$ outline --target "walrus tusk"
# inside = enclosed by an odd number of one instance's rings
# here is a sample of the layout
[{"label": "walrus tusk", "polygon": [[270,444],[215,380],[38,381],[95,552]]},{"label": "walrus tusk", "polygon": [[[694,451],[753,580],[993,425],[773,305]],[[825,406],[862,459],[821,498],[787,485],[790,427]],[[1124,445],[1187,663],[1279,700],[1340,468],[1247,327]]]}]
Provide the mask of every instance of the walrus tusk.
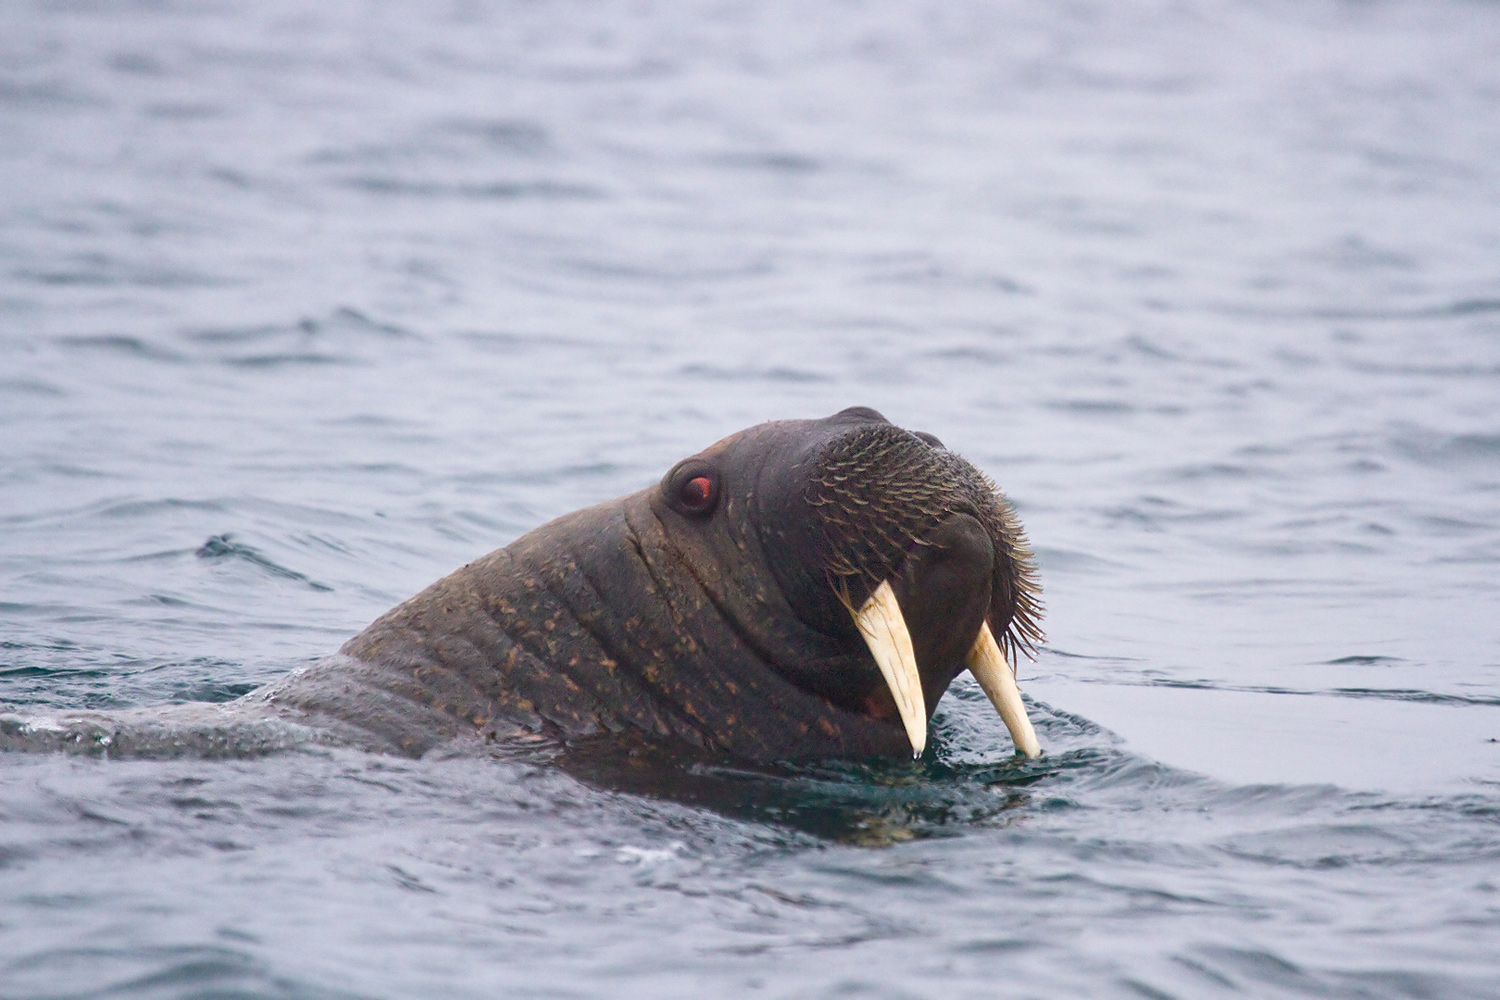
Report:
[{"label": "walrus tusk", "polygon": [[1041,751],[1033,728],[1028,717],[1012,672],[987,622],[983,622],[966,662],[970,671],[998,711],[1010,733],[1016,748],[1029,758],[1039,757]]},{"label": "walrus tusk", "polygon": [[913,749],[913,758],[920,757],[925,747],[927,727],[924,697],[909,631],[889,581],[882,583],[853,617],[891,692]]}]

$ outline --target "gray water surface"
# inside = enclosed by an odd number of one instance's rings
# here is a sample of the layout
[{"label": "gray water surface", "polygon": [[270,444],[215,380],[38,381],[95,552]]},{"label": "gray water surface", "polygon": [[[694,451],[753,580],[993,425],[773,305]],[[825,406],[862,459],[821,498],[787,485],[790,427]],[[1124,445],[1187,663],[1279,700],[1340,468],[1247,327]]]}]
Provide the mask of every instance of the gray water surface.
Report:
[{"label": "gray water surface", "polygon": [[991,475],[1015,502],[1040,555],[1050,641],[1020,676],[1047,756],[1025,763],[967,679],[945,697],[924,762],[748,771],[721,762],[621,764],[588,749],[404,760],[338,750],[229,761],[117,761],[11,755],[0,761],[0,998],[942,997],[1496,997],[1500,983],[1500,6],[1486,2],[1314,2],[422,3],[19,0],[0,6],[0,703],[24,713],[231,698],[320,656],[428,582],[552,517],[653,483],[676,460],[747,424],[865,405],[942,439]]}]

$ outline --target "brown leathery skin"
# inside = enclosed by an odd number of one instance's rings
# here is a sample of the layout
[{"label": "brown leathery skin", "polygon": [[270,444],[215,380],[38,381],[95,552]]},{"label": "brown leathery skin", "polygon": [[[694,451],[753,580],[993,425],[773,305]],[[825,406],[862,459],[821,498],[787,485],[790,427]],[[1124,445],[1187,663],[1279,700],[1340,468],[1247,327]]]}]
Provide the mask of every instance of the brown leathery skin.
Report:
[{"label": "brown leathery skin", "polygon": [[230,703],[30,719],[0,716],[0,748],[150,755],[251,753],[318,742],[419,756],[443,744],[509,739],[537,732],[566,741],[619,735],[623,744],[643,738],[761,761],[908,755],[911,747],[890,693],[850,614],[882,580],[889,579],[911,632],[928,716],[959,671],[983,621],[1012,649],[1028,649],[1040,636],[1031,558],[1010,507],[988,479],[931,437],[899,429],[873,411],[855,407],[825,419],[770,422],[740,432],[677,464],[655,486],[556,519],[450,574],[378,618],[333,655]]},{"label": "brown leathery skin", "polygon": [[[658,486],[564,516],[469,564],[381,617],[342,648],[336,661],[314,667],[270,692],[269,702],[297,714],[334,717],[364,727],[381,746],[415,754],[462,734],[501,735],[516,727],[547,730],[566,738],[624,729],[756,760],[906,755],[910,748],[877,668],[854,627],[848,610],[889,575],[913,620],[928,714],[958,671],[981,621],[987,617],[1000,641],[1027,647],[1039,635],[1029,555],[1015,518],[987,478],[929,438],[898,429],[870,410],[851,410],[820,421],[775,421],[734,434],[675,467]],[[684,513],[670,496],[674,483],[700,473],[716,478],[717,502],[707,517]]]},{"label": "brown leathery skin", "polygon": [[[352,718],[391,749],[418,754],[467,728],[450,717],[468,721],[471,734],[496,718],[551,727],[565,738],[630,727],[654,737],[681,740],[751,759],[900,755],[906,746],[900,727],[843,712],[783,679],[763,658],[771,647],[818,644],[801,624],[787,630],[788,610],[771,587],[742,585],[736,576],[719,574],[705,587],[684,561],[693,550],[692,538],[672,541],[652,511],[648,490],[563,517],[450,575],[382,617],[340,649],[339,663],[305,672],[273,694],[274,703],[300,712]],[[330,672],[378,693],[365,704],[328,704]],[[766,615],[757,636],[726,628],[720,608],[739,603]],[[404,699],[415,707],[410,713],[394,708]],[[451,718],[435,724],[434,710]]]}]

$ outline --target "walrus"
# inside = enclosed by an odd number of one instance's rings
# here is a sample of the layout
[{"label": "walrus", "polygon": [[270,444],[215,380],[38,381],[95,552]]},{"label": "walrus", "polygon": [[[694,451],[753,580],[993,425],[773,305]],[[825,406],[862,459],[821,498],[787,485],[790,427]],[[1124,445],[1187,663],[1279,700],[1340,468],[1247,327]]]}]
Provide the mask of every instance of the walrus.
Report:
[{"label": "walrus", "polygon": [[334,654],[234,701],[107,713],[78,712],[53,720],[6,718],[0,728],[0,745],[86,749],[118,755],[251,752],[302,742],[338,743],[415,756],[452,741],[495,741],[535,732],[568,739],[614,733],[674,742],[757,762],[922,755],[932,710],[957,675],[969,669],[998,710],[1018,752],[1033,757],[1041,752],[1010,668],[1018,653],[1033,653],[1042,636],[1034,560],[1012,507],[988,478],[929,434],[901,429],[870,408],[854,407],[822,419],[767,422],[739,432],[676,464],[652,487],[557,518],[450,574],[381,616]]}]

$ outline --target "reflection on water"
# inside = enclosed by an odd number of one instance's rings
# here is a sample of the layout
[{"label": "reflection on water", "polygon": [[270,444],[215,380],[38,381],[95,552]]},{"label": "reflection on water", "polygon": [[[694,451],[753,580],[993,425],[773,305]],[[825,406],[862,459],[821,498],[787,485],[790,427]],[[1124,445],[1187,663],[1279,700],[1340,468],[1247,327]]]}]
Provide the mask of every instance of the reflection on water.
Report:
[{"label": "reflection on water", "polygon": [[332,750],[236,761],[112,761],[12,756],[0,770],[0,977],[6,997],[796,995],[1219,996],[1491,997],[1500,992],[1495,863],[1500,852],[1500,637],[1494,613],[1500,557],[1500,10],[1482,3],[970,3],[575,5],[26,2],[0,10],[0,701],[30,711],[224,700],[318,657],[436,577],[555,515],[653,483],[675,460],[753,422],[867,405],[939,437],[992,475],[1015,502],[1041,555],[1050,645],[1021,673],[1047,757],[1020,762],[972,684],[948,694],[923,763],[748,769],[643,747],[636,756],[586,747],[403,761]]},{"label": "reflection on water", "polygon": [[745,821],[778,824],[824,839],[861,846],[883,846],[923,837],[955,835],[984,822],[1001,822],[1007,812],[1027,805],[1025,787],[1069,764],[1053,756],[1042,762],[1016,757],[987,764],[955,764],[941,760],[844,762],[774,766],[750,765],[708,757],[677,747],[634,745],[623,751],[618,740],[569,747],[547,761],[593,787],[696,805]]}]

